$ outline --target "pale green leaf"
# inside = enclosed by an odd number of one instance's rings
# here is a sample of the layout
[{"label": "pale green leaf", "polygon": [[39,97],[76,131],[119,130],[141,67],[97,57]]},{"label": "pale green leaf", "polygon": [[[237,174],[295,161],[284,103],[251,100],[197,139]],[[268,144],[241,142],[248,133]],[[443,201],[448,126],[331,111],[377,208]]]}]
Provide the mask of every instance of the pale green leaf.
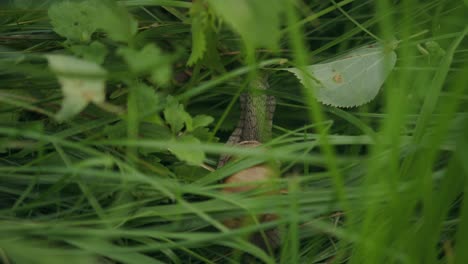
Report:
[{"label": "pale green leaf", "polygon": [[160,66],[155,68],[151,71],[150,75],[151,79],[152,82],[157,83],[161,85],[168,85],[172,75],[172,68],[169,62],[167,64],[163,65],[157,65]]},{"label": "pale green leaf", "polygon": [[126,8],[117,4],[116,2],[107,0],[84,0],[86,1],[76,2],[65,1],[54,4],[48,9],[48,14],[55,31],[58,34],[71,40],[88,42],[91,38],[91,35],[98,29],[105,31],[111,39],[121,42],[129,42],[137,32],[137,22],[128,12]]},{"label": "pale green leaf", "polygon": [[306,76],[298,68],[293,68],[285,69],[295,74],[302,83],[304,83],[304,78],[309,78],[314,85],[316,99],[323,104],[339,107],[355,107],[366,103],[372,100],[378,93],[385,80],[395,65],[397,56],[394,51],[388,50],[382,45],[375,44],[365,46],[352,51],[324,63],[317,64],[306,67]]},{"label": "pale green leaf", "polygon": [[99,42],[95,41],[88,45],[73,45],[69,48],[74,54],[86,60],[95,62],[99,64],[103,64],[104,60],[107,55],[108,51],[105,45]]},{"label": "pale green leaf", "polygon": [[48,60],[50,69],[55,73],[61,86],[62,92],[64,97],[60,111],[57,113],[56,118],[59,121],[63,121],[72,117],[80,112],[91,102],[99,104],[105,101],[105,79],[106,71],[96,63],[69,56],[61,55],[47,55],[46,57]]},{"label": "pale green leaf", "polygon": [[136,33],[138,28],[138,23],[131,15],[124,6],[120,5],[114,1],[104,0],[98,1],[99,5],[99,9],[96,10],[95,22],[98,28],[103,30],[108,33],[109,37],[115,41],[123,42],[127,43],[131,41],[133,37]]},{"label": "pale green leaf", "polygon": [[283,0],[256,1],[246,0],[225,0],[221,1],[217,0],[208,0],[209,4],[219,16],[223,18],[225,22],[231,26],[238,34],[242,36],[247,45],[255,47],[261,47],[276,48],[280,35],[280,16],[283,10]]},{"label": "pale green leaf", "polygon": [[49,8],[48,13],[54,31],[58,34],[71,40],[87,42],[91,39],[91,35],[97,30],[97,26],[95,22],[95,12],[97,5],[92,1],[73,2],[63,1],[64,2],[59,2],[53,5]]},{"label": "pale green leaf", "polygon": [[[199,140],[193,136],[189,135],[184,135],[176,139],[172,139],[172,141],[179,144],[173,144],[169,150],[180,160],[192,165],[199,165],[204,161],[205,157],[205,153],[198,147],[193,147],[194,145],[201,144]],[[189,143],[190,148],[184,145],[184,143]]]},{"label": "pale green leaf", "polygon": [[150,71],[157,63],[157,62],[163,55],[161,50],[153,44],[148,44],[140,50],[136,50],[128,47],[123,47],[118,50],[118,54],[122,56],[125,60],[129,66],[132,71],[136,73],[146,73]]},{"label": "pale green leaf", "polygon": [[147,44],[143,49],[139,50],[131,49],[133,48],[123,47],[118,50],[118,54],[122,56],[129,66],[131,71],[137,74],[150,74],[153,81],[157,82],[160,84],[167,84],[171,78],[172,70],[172,56],[163,53],[158,47],[153,44]]}]

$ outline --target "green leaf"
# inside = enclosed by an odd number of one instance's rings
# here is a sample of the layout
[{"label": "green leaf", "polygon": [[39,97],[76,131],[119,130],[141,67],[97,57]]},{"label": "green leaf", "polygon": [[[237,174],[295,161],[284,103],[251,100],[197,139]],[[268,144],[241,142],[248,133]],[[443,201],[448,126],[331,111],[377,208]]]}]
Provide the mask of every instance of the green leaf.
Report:
[{"label": "green leaf", "polygon": [[[154,123],[145,122],[141,122],[140,124],[139,131],[140,136],[146,139],[167,140],[167,141],[171,140],[173,136],[170,130],[167,126]],[[146,156],[152,153],[156,153],[167,152],[162,150],[150,148],[139,148],[139,152]]]},{"label": "green leaf", "polygon": [[152,79],[160,84],[167,84],[171,78],[172,72],[172,56],[167,55],[162,52],[158,47],[153,44],[147,44],[143,49],[139,50],[132,49],[127,47],[123,47],[118,50],[118,54],[122,56],[129,66],[131,71],[137,74],[151,74]]},{"label": "green leaf", "polygon": [[168,140],[172,138],[172,136],[171,132],[167,126],[153,123],[145,122],[141,122],[139,130],[142,137],[150,139],[167,140]]},{"label": "green leaf", "polygon": [[192,121],[192,130],[194,130],[200,127],[204,127],[210,124],[214,121],[214,118],[210,116],[206,115],[198,115],[194,117]]},{"label": "green leaf", "polygon": [[296,68],[284,69],[295,74],[298,79],[304,84],[304,78],[309,78],[314,85],[316,99],[323,104],[339,107],[355,107],[366,103],[372,100],[377,94],[380,88],[396,63],[396,53],[392,50],[388,51],[384,46],[375,44],[362,47],[347,53],[328,62],[313,65],[306,67],[307,76],[304,76],[300,70]]},{"label": "green leaf", "polygon": [[61,86],[64,97],[60,111],[56,115],[57,122],[63,121],[72,117],[80,112],[91,102],[99,104],[105,101],[105,80],[106,70],[97,64],[93,62],[88,61],[69,56],[61,55],[47,55],[46,57],[49,63],[49,67],[56,75]]},{"label": "green leaf", "polygon": [[117,4],[116,2],[107,0],[84,0],[86,1],[76,2],[65,1],[54,4],[49,8],[48,13],[50,19],[56,33],[69,39],[75,41],[87,42],[91,39],[91,35],[98,29],[105,31],[112,40],[129,43],[137,31],[137,22],[128,12],[126,8]]},{"label": "green leaf", "polygon": [[171,78],[172,74],[172,68],[169,62],[167,64],[163,65],[158,65],[158,67],[152,70],[151,73],[151,81],[155,83],[157,83],[161,85],[167,85],[169,82]]},{"label": "green leaf", "polygon": [[218,142],[219,140],[219,138],[215,137],[213,137],[213,135],[208,128],[204,127],[199,127],[191,131],[191,135],[195,136],[197,138],[202,141],[207,141]]},{"label": "green leaf", "polygon": [[191,22],[192,44],[192,51],[187,63],[190,66],[202,58],[206,50],[206,39],[205,32],[207,25],[208,21],[208,15],[204,6],[204,2],[200,1],[195,1],[192,6],[191,11],[191,16],[192,20]]},{"label": "green leaf", "polygon": [[205,32],[206,38],[206,46],[207,44],[206,52],[203,58],[203,64],[207,67],[214,72],[223,73],[227,72],[226,71],[223,64],[222,60],[217,47],[218,41],[218,34],[211,28],[210,28]]},{"label": "green leaf", "polygon": [[217,0],[209,0],[208,2],[215,12],[227,22],[237,33],[241,35],[247,45],[255,47],[261,47],[276,48],[280,37],[280,33],[279,29],[280,25],[280,16],[283,10],[283,0],[258,1],[244,0],[225,0],[221,1]]},{"label": "green leaf", "polygon": [[48,14],[54,31],[58,34],[71,40],[78,41],[87,42],[91,39],[91,35],[97,30],[97,26],[95,22],[95,10],[97,9],[97,5],[93,1],[74,2],[64,1],[52,5],[48,10]]},{"label": "green leaf", "polygon": [[95,62],[99,64],[102,64],[108,52],[106,46],[99,42],[95,41],[88,45],[73,45],[69,48],[74,54],[86,60]]},{"label": "green leaf", "polygon": [[171,167],[171,168],[178,179],[182,179],[189,182],[193,182],[200,179],[201,178],[206,175],[207,171],[207,170],[199,166],[192,166],[185,164],[177,164]]},{"label": "green leaf", "polygon": [[108,33],[109,37],[115,41],[118,41],[127,43],[131,41],[136,33],[138,28],[138,23],[131,15],[124,6],[119,5],[115,1],[103,0],[98,1],[96,0],[99,4],[98,8],[95,13],[95,22],[98,28],[103,30]]},{"label": "green leaf", "polygon": [[191,147],[189,148],[183,144],[187,143],[191,145],[196,145],[201,144],[199,140],[193,136],[189,135],[184,135],[176,139],[172,139],[172,142],[178,143],[169,148],[169,151],[173,153],[179,160],[184,161],[192,165],[198,165],[202,163],[205,159],[205,155],[203,151],[201,151],[199,147]]},{"label": "green leaf", "polygon": [[178,101],[171,96],[168,96],[167,101],[167,105],[163,112],[164,113],[164,117],[166,121],[170,126],[173,133],[175,134],[180,131],[181,131],[185,124],[188,130],[190,131],[192,127],[192,119],[190,115],[184,110],[184,106],[178,103]]},{"label": "green leaf", "polygon": [[[161,118],[158,117],[156,118],[157,113],[156,112],[162,102],[160,96],[155,92],[153,88],[141,82],[135,89],[137,90],[136,94],[138,103],[137,105],[139,116],[143,118],[148,121],[157,121]],[[152,117],[147,115],[152,114]]]},{"label": "green leaf", "polygon": [[102,134],[106,136],[109,139],[120,139],[125,137],[127,132],[127,126],[126,122],[122,121],[121,121],[114,124],[109,124],[105,126],[102,130]]}]

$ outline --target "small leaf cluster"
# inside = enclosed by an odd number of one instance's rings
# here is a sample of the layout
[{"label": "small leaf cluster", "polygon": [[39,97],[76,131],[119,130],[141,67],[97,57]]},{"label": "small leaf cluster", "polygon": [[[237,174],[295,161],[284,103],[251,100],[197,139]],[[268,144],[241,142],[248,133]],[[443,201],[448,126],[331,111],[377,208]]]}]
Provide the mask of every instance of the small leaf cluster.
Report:
[{"label": "small leaf cluster", "polygon": [[[93,103],[104,110],[122,116],[122,120],[105,130],[109,137],[114,139],[125,136],[131,124],[136,124],[137,135],[152,138],[160,134],[160,139],[167,139],[171,142],[201,144],[200,139],[210,138],[207,127],[213,121],[212,117],[204,115],[191,116],[175,97],[169,95],[166,89],[171,81],[174,64],[177,58],[176,54],[163,50],[155,43],[146,41],[138,36],[138,22],[126,8],[113,1],[84,0],[75,2],[63,1],[52,5],[48,11],[50,22],[57,34],[65,38],[63,46],[68,50],[68,54],[46,54],[50,70],[56,75],[64,97],[61,110],[55,116],[57,121],[71,120],[86,108],[89,103]],[[205,158],[205,154],[198,149],[192,150],[174,147],[168,150],[180,160],[192,164],[201,164]],[[139,150],[143,154],[149,154],[148,150]],[[109,94],[107,101],[105,95]]]},{"label": "small leaf cluster", "polygon": [[198,0],[193,2],[191,13],[192,51],[187,64],[192,66],[197,62],[201,62],[210,68],[214,68],[219,69],[219,56],[213,49],[217,41],[217,35],[223,29],[218,25],[223,24],[228,25],[231,29],[241,37],[243,46],[247,52],[251,52],[257,48],[268,48],[273,50],[277,50],[281,34],[280,32],[281,20],[284,8],[284,2],[280,0],[274,0],[268,1],[268,9],[264,8],[264,3],[261,1],[237,0],[226,0],[222,1],[212,0]]}]

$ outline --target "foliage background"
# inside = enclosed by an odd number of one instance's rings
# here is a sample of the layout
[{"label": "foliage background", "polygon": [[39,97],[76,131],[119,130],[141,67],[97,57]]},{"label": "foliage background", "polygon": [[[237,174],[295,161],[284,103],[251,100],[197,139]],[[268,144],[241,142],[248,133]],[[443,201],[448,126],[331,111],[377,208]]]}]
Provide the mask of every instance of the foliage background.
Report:
[{"label": "foliage background", "polygon": [[[468,259],[468,204],[463,194],[468,190],[468,176],[467,80],[466,1],[280,1],[180,1],[158,0],[94,1],[42,1],[13,0],[0,3],[0,258],[5,263],[210,263],[235,263],[242,261],[273,263],[465,263]],[[291,74],[277,70],[286,58],[288,66],[304,66],[324,60],[363,44],[375,42],[377,36],[384,40],[399,39],[397,66],[374,102],[357,108],[341,109],[320,105],[314,100],[311,87],[301,85]],[[228,147],[223,144],[235,126],[239,115],[237,98],[260,70],[269,74],[270,93],[277,97],[278,105],[274,121],[273,139],[267,148],[248,150]],[[280,194],[259,196],[263,192],[229,195],[221,192],[220,180],[234,172],[266,160],[281,161],[281,178],[275,181]],[[249,243],[247,233],[273,226],[280,228],[284,243],[276,252],[265,252]],[[93,100],[99,95],[98,88],[90,94],[67,97],[56,77],[89,81],[98,87],[105,81],[105,101]],[[50,54],[66,54],[89,61],[105,70],[105,76],[77,69],[78,63],[68,63],[56,70],[49,68],[47,59]],[[279,214],[279,220],[251,225],[235,230],[226,229],[220,221],[239,215],[254,215],[267,212]],[[213,171],[220,153],[236,154],[246,159]],[[246,260],[241,251],[255,257]],[[69,115],[56,116],[65,108]]]}]

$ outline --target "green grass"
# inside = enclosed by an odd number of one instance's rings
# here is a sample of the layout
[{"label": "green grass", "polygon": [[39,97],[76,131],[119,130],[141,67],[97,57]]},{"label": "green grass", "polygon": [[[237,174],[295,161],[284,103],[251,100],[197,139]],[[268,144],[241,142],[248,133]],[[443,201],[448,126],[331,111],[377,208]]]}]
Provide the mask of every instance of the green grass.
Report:
[{"label": "green grass", "polygon": [[[0,4],[0,262],[5,263],[423,263],[468,263],[468,181],[468,101],[468,56],[466,16],[466,1],[284,1],[258,1],[254,15],[238,18],[236,8],[246,1],[207,2],[198,7],[199,1],[119,1],[124,8],[119,8],[110,1],[102,1],[107,7],[99,11],[95,30],[76,33],[64,22],[75,13],[73,8],[59,10],[63,16],[57,25],[51,22],[47,8],[56,1],[11,1]],[[374,42],[376,37],[385,40],[399,39],[397,64],[376,98],[364,106],[340,109],[322,105],[314,99],[313,83],[300,84],[292,74],[278,70],[280,63],[288,59],[286,66],[302,67],[327,59],[361,45]],[[105,104],[92,104],[60,123],[54,118],[62,105],[62,91],[44,56],[53,53],[83,56],[107,69]],[[239,120],[238,98],[258,72],[269,74],[270,94],[275,95],[278,103],[273,124],[273,139],[262,148],[246,149],[223,145]],[[275,195],[263,189],[248,193],[225,194],[221,180],[233,173],[266,161],[280,164],[280,178],[274,180]],[[273,251],[263,251],[248,241],[249,233],[272,227],[279,228],[283,239],[282,247]],[[231,231],[222,224],[223,220],[241,215],[248,216],[250,225]],[[244,158],[214,171],[218,157],[222,152]],[[259,224],[254,216],[262,213],[276,213],[279,219]],[[143,50],[148,43],[157,45],[154,51]],[[134,55],[127,58],[120,55],[125,48]],[[70,77],[90,79],[79,72]],[[91,41],[99,42],[100,47],[90,49]],[[440,49],[431,49],[430,42],[439,44]],[[132,21],[138,21],[138,31],[134,30]],[[186,66],[190,57],[194,65]]]}]

